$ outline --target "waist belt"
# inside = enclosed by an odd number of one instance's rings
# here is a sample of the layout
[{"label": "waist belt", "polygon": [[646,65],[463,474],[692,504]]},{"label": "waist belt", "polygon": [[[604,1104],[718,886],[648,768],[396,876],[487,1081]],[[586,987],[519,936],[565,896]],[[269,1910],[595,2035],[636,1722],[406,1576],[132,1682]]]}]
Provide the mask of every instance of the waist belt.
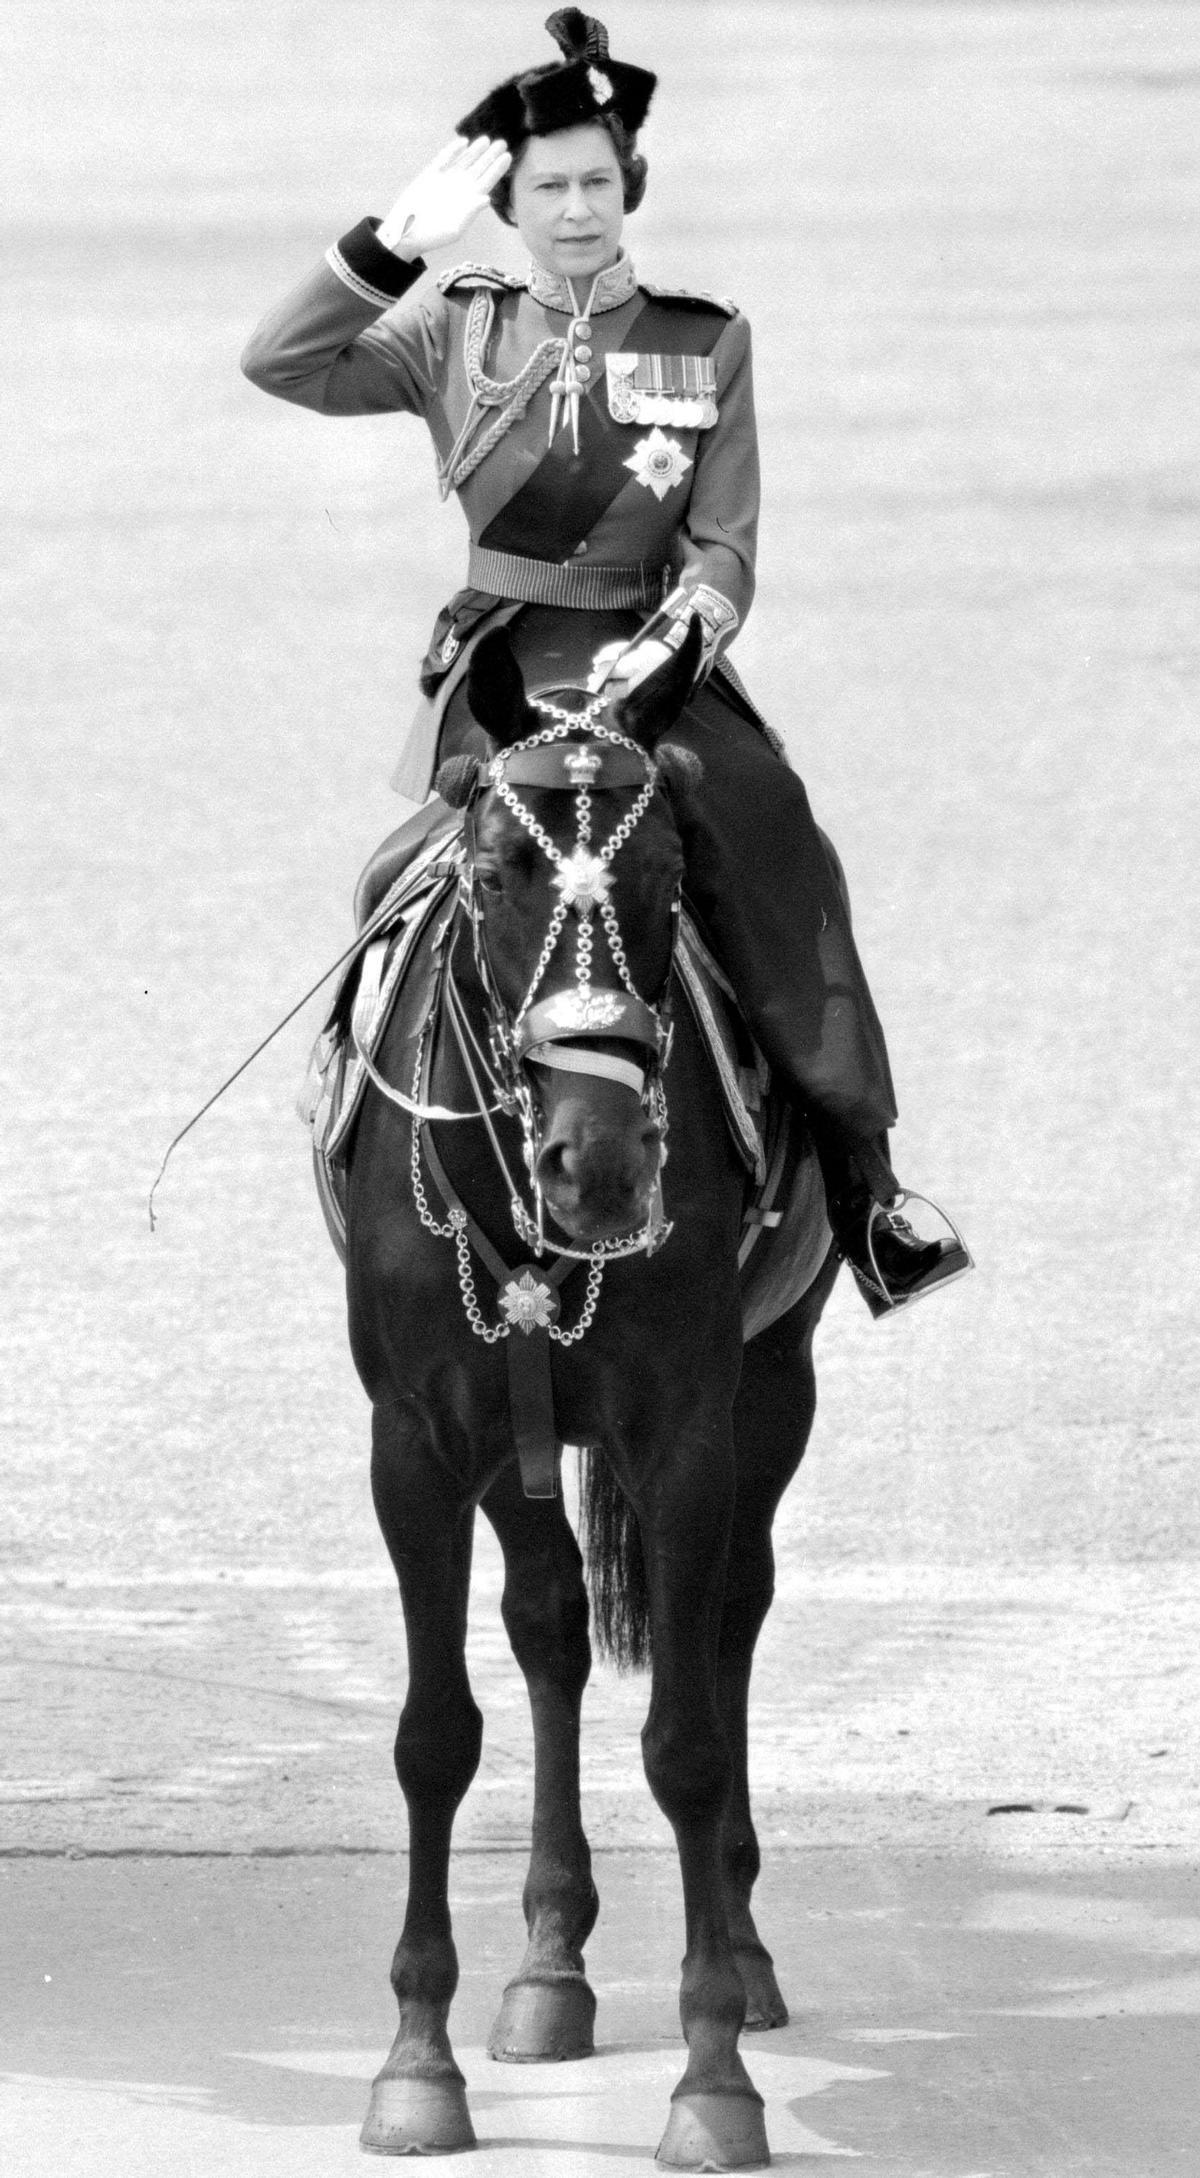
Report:
[{"label": "waist belt", "polygon": [[623,609],[652,610],[662,601],[667,577],[663,568],[587,563],[586,559],[546,562],[471,545],[466,579],[469,586],[511,600],[580,609]]}]

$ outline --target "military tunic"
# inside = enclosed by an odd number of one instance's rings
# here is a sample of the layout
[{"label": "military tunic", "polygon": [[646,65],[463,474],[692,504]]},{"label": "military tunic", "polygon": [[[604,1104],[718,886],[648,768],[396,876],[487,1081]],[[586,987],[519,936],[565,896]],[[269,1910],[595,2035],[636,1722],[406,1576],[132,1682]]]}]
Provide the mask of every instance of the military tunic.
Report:
[{"label": "military tunic", "polygon": [[748,322],[730,302],[640,285],[626,256],[588,282],[531,267],[526,281],[486,266],[462,265],[410,296],[425,266],[405,263],[377,242],[374,221],[362,221],[258,327],[242,357],[245,373],[263,389],[332,417],[405,411],[423,417],[433,440],[443,497],[456,491],[471,533],[467,584],[440,614],[421,674],[424,699],[393,784],[419,799],[436,761],[479,735],[466,709],[464,680],[471,649],[485,629],[506,622],[530,686],[582,681],[600,644],[629,636],[666,600],[665,640],[679,642],[693,613],[705,630],[700,681],[672,738],[693,748],[705,766],[704,787],[684,842],[690,894],[769,1059],[792,1083],[811,1113],[854,1143],[876,1139],[896,1116],[885,1044],[856,951],[839,879],[802,788],[723,655],[753,600],[759,482]]}]

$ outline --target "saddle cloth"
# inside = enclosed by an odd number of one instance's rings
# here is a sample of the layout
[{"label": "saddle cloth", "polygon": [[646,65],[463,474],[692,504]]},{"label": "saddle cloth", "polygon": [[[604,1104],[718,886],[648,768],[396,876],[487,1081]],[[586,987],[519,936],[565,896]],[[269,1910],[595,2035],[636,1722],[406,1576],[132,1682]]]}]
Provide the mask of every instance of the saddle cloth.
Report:
[{"label": "saddle cloth", "polygon": [[[686,910],[682,913],[674,973],[718,1082],[728,1135],[747,1176],[747,1198],[739,1247],[744,1337],[753,1337],[798,1300],[823,1265],[831,1239],[817,1159],[788,1098],[772,1093],[770,1071],[739,1013],[733,993]],[[344,970],[323,1028],[315,1041],[296,1111],[312,1136],[317,1190],[330,1236],[343,1263],[346,1255],[346,1171],[355,1122],[369,1077],[364,1058],[373,1062],[410,968],[427,933],[433,933],[435,955],[453,920],[463,848],[456,819],[432,835],[393,885],[375,916],[364,944]],[[434,978],[428,978],[428,1004],[433,1002]],[[401,1081],[396,1085],[411,1094],[413,1084]]]}]

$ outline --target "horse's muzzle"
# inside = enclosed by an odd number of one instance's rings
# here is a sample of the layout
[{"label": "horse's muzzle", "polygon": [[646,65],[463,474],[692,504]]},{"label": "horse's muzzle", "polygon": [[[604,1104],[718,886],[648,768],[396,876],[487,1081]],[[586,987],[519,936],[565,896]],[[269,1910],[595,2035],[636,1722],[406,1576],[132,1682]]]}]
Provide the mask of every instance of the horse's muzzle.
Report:
[{"label": "horse's muzzle", "polygon": [[662,1130],[638,1105],[619,1122],[610,1114],[599,1115],[578,1098],[566,1099],[547,1124],[534,1172],[552,1216],[572,1240],[584,1245],[629,1234],[646,1220],[662,1156]]}]

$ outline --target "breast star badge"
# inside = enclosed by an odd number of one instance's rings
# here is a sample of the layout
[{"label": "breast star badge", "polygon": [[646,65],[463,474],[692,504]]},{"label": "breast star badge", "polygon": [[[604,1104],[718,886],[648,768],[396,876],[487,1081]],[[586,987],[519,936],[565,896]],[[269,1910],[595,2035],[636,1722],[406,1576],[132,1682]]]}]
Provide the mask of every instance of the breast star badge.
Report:
[{"label": "breast star badge", "polygon": [[551,1287],[537,1278],[528,1267],[518,1273],[500,1290],[499,1301],[509,1327],[530,1336],[536,1328],[548,1328],[555,1320],[559,1312],[558,1298]]},{"label": "breast star badge", "polygon": [[623,465],[632,472],[639,483],[651,489],[658,500],[662,501],[670,490],[681,483],[693,460],[684,453],[682,445],[657,426],[635,446],[633,454]]}]

